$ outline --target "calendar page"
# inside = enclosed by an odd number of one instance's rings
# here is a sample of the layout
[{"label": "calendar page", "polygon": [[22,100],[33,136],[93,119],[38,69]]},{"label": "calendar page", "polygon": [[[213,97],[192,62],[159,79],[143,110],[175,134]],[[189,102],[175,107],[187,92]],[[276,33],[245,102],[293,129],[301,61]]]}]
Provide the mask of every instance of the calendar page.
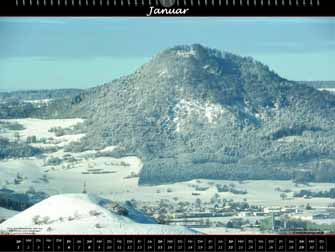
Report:
[{"label": "calendar page", "polygon": [[[272,251],[271,243],[279,251],[304,250],[308,244],[320,252],[326,250],[326,239],[299,242],[301,235],[333,234],[335,230],[335,18],[327,15],[312,17],[312,9],[323,10],[326,5],[319,1],[146,1],[17,1],[6,7],[9,15],[0,17],[0,231],[3,235],[61,235],[60,240],[51,240],[52,247],[46,249],[47,240],[35,247],[50,251],[60,244],[66,245],[63,235],[151,235],[165,237],[176,234],[188,237],[207,235],[300,235],[292,240],[282,240],[283,250],[277,240],[269,243],[267,238],[254,245],[257,251]],[[224,248],[214,239],[208,243],[207,237],[203,242],[194,241],[195,251],[245,251],[248,240],[223,240]],[[35,238],[17,243],[18,251],[34,251]],[[92,241],[94,251],[101,251],[97,239]],[[152,246],[159,252],[159,240],[153,240]],[[127,246],[127,240],[122,240],[119,245]],[[168,240],[162,240],[166,250],[168,246]],[[143,245],[150,252],[150,242]],[[277,12],[287,8],[288,14]],[[102,238],[100,246],[108,246]],[[267,9],[272,16],[263,15]],[[113,239],[114,248],[119,244]],[[301,7],[303,16],[297,12]]]}]

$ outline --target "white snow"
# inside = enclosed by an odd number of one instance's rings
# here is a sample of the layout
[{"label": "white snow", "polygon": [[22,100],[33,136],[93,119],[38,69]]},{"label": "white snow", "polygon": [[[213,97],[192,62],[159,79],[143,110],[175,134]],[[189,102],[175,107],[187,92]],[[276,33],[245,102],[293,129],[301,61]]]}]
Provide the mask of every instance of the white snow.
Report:
[{"label": "white snow", "polygon": [[280,108],[280,103],[279,102],[275,102],[274,105],[274,110],[278,111]]},{"label": "white snow", "polygon": [[[259,111],[255,113],[254,114],[254,115],[257,119],[266,120],[268,116],[267,115],[265,111]],[[274,112],[276,112],[275,110]]]},{"label": "white snow", "polygon": [[24,100],[25,103],[28,103],[40,105],[44,104],[46,105],[52,101],[52,99],[39,99],[37,100]]},{"label": "white snow", "polygon": [[335,88],[320,88],[317,90],[322,91],[329,91],[327,92],[335,93]]},{"label": "white snow", "polygon": [[29,230],[33,230],[35,233],[44,234],[134,234],[194,234],[198,232],[182,227],[140,223],[133,215],[133,219],[113,213],[107,209],[99,205],[100,198],[94,195],[82,194],[65,194],[53,196],[35,205],[0,224],[0,232],[9,232],[14,231],[18,233],[20,229],[29,233]]},{"label": "white snow", "polygon": [[195,56],[196,54],[196,52],[193,48],[189,50],[180,50],[176,51],[177,56],[188,58],[188,57]]},{"label": "white snow", "polygon": [[218,71],[214,68],[207,64],[208,65],[203,66],[203,69],[207,71],[207,72],[211,74],[216,75],[218,74]]},{"label": "white snow", "polygon": [[107,152],[111,152],[117,148],[117,146],[108,146],[103,149],[99,151],[105,153]]},{"label": "white snow", "polygon": [[[56,127],[67,128],[83,122],[83,119],[76,118],[72,119],[45,119],[26,118],[24,119],[16,119],[2,120],[4,121],[18,123],[24,125],[25,129],[19,131],[20,137],[24,139],[29,136],[35,136],[38,138],[43,137],[48,138],[52,137],[57,139],[53,132],[49,132],[50,128]],[[19,132],[17,131],[9,131],[1,135],[5,137],[12,139],[14,135],[14,132]],[[78,140],[78,136],[73,138],[73,134],[70,140],[68,141]],[[57,137],[61,140],[66,138],[70,138],[69,136]],[[83,136],[79,135],[79,138]]]},{"label": "white snow", "polygon": [[208,102],[203,102],[197,101],[193,99],[181,99],[175,108],[175,112],[176,116],[175,115],[174,121],[177,125],[176,128],[178,132],[182,129],[182,125],[188,120],[186,119],[192,115],[192,114],[204,119],[210,124],[214,124],[220,116],[222,116],[227,110],[222,106],[221,105]]},{"label": "white snow", "polygon": [[288,137],[283,137],[276,140],[279,142],[285,142],[287,143],[296,142],[300,141],[298,142],[307,142],[309,139],[307,137],[301,136],[286,136]]},{"label": "white snow", "polygon": [[171,76],[169,72],[168,68],[164,67],[166,68],[164,68],[160,71],[158,72],[158,76],[161,77],[170,77]]}]

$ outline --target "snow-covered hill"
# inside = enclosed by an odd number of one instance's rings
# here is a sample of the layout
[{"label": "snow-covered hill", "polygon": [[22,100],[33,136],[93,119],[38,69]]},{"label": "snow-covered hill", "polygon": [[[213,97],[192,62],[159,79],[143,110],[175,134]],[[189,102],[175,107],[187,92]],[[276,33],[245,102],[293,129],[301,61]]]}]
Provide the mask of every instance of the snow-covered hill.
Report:
[{"label": "snow-covered hill", "polygon": [[18,233],[21,232],[27,233],[32,232],[42,234],[193,234],[198,232],[182,227],[163,225],[156,224],[148,217],[135,210],[129,211],[130,206],[126,206],[130,214],[127,216],[118,215],[99,205],[102,199],[94,195],[84,194],[63,194],[51,197],[14,216],[1,224],[0,225],[0,232]]}]

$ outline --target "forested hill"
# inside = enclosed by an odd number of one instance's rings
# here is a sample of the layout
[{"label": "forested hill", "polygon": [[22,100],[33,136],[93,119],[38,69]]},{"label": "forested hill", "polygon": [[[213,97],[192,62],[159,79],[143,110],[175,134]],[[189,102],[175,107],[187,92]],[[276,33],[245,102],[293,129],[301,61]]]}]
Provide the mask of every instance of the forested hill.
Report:
[{"label": "forested hill", "polygon": [[109,145],[118,145],[118,155],[137,155],[145,161],[140,176],[140,184],[154,184],[200,178],[251,179],[288,179],[300,176],[308,180],[334,180],[335,176],[335,136],[334,132],[335,106],[335,96],[328,92],[321,92],[314,88],[300,83],[288,81],[269,69],[267,66],[248,57],[242,57],[229,53],[211,49],[198,45],[179,46],[163,51],[132,74],[85,92],[73,99],[67,110],[69,113],[85,115],[88,119],[85,127],[87,135],[80,144],[72,146],[76,149],[102,148]]},{"label": "forested hill", "polygon": [[229,53],[207,48],[201,45],[178,46],[162,51],[134,73],[102,86],[86,90],[65,102],[51,104],[44,113],[50,116],[81,116],[87,118],[84,128],[87,133],[80,143],[75,144],[71,147],[76,150],[97,149],[112,145],[119,146],[114,155],[136,155],[143,159],[144,166],[140,174],[140,184],[155,184],[188,180],[196,178],[235,179],[298,179],[318,181],[335,181],[335,96],[329,92],[322,92],[310,86],[287,80],[272,71],[265,65],[249,57],[242,57]]}]

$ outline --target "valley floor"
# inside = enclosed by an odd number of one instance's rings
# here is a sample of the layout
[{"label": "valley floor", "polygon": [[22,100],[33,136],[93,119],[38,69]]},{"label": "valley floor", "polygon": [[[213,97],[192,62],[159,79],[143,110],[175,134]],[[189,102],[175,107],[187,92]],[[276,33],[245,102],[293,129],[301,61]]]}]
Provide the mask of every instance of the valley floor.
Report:
[{"label": "valley floor", "polygon": [[[36,157],[0,160],[0,187],[24,193],[28,190],[40,191],[52,195],[68,193],[80,193],[84,190],[114,201],[136,200],[138,206],[154,216],[159,217],[163,202],[167,201],[168,206],[163,206],[170,212],[164,214],[165,220],[170,223],[184,225],[188,223],[185,219],[198,221],[189,225],[204,233],[260,232],[258,224],[261,220],[269,217],[274,210],[287,208],[296,209],[296,216],[307,219],[311,215],[328,211],[334,200],[329,198],[293,198],[293,193],[303,189],[315,191],[328,190],[335,185],[330,183],[311,183],[307,185],[297,185],[291,181],[246,181],[206,180],[202,179],[172,184],[155,186],[138,186],[138,174],[142,166],[141,160],[136,157],[127,157],[118,159],[105,156],[97,157],[96,155],[111,151],[113,146],[98,151],[94,150],[80,153],[70,153],[64,151],[64,146],[73,141],[79,141],[83,134],[57,136],[49,130],[54,127],[68,128],[80,123],[82,119],[47,120],[34,119],[17,119],[6,121],[19,123],[24,126],[23,130],[8,130],[1,132],[0,136],[6,137],[14,141],[26,141],[27,137],[36,136],[37,142],[31,145],[42,148],[56,147],[55,150]],[[223,214],[214,217],[204,214],[213,211],[214,207],[219,208],[211,199],[218,193],[221,202],[244,202],[259,207],[259,215],[254,211],[253,216],[246,215],[243,211],[232,209],[233,215],[224,216],[228,212],[221,208]],[[241,218],[249,221],[255,228],[234,229],[219,226],[234,218]],[[217,192],[217,184],[225,185],[248,193],[244,194],[239,194],[228,192]],[[194,213],[194,216],[183,216],[177,211],[178,205],[189,203],[188,210]],[[17,212],[0,209],[0,219],[7,219]],[[314,208],[312,212],[305,212],[307,203]],[[284,189],[288,192],[284,200],[281,193]],[[335,224],[335,218],[327,220],[329,224]],[[199,219],[207,220],[207,224],[201,224]],[[198,217],[199,213],[206,217]],[[220,208],[214,211],[220,212]],[[198,191],[199,187],[204,189]]]}]

